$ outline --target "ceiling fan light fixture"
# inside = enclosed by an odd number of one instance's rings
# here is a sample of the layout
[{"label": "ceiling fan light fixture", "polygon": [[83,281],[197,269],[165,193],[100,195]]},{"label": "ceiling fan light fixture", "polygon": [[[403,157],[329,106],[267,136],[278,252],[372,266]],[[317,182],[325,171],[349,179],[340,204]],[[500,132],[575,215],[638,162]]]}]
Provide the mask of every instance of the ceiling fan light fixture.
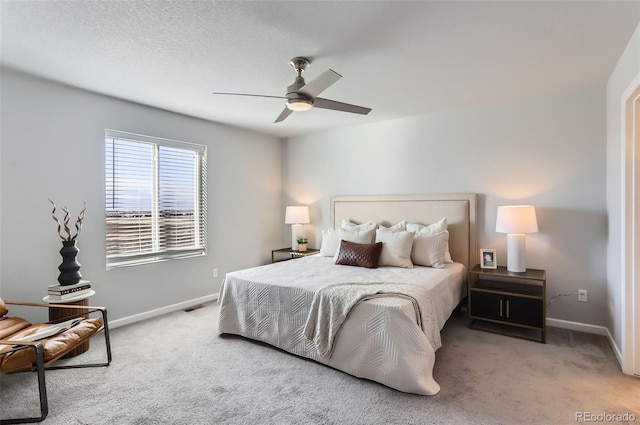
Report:
[{"label": "ceiling fan light fixture", "polygon": [[298,112],[306,111],[310,110],[313,106],[313,102],[311,100],[296,98],[298,99],[290,99],[286,101],[287,108],[293,111]]}]

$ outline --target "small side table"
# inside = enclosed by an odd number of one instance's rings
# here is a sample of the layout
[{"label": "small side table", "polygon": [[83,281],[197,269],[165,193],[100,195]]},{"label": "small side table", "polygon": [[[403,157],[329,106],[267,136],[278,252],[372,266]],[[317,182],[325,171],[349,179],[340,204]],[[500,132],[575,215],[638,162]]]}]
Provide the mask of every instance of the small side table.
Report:
[{"label": "small side table", "polygon": [[522,273],[509,272],[506,267],[500,266],[496,269],[483,269],[478,264],[469,273],[468,301],[469,321],[470,328],[546,343],[546,271],[541,269],[527,269]]},{"label": "small side table", "polygon": [[[306,257],[307,256],[316,254],[321,251],[317,249],[309,249],[305,251],[300,251],[294,250],[290,247],[272,250],[272,263],[282,261],[298,258]],[[275,260],[276,254],[287,254],[288,258],[281,259]]]},{"label": "small side table", "polygon": [[[52,300],[48,295],[43,298],[43,302],[51,304],[59,304],[83,306],[89,306],[89,298],[95,294],[95,290],[91,290],[87,293],[84,293],[80,295],[63,300]],[[85,309],[57,308],[52,305],[49,309],[49,321],[64,321],[67,317],[76,316],[86,311]],[[88,340],[61,358],[70,358],[86,352],[90,347],[89,338]]]}]

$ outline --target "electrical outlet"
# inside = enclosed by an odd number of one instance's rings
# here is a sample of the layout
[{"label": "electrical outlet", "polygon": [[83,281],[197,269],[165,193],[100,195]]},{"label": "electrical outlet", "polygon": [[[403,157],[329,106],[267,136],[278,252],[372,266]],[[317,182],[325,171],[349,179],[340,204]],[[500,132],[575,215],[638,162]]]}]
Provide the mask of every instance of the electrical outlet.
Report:
[{"label": "electrical outlet", "polygon": [[579,289],[578,292],[578,301],[581,302],[587,302],[587,290]]},{"label": "electrical outlet", "polygon": [[218,268],[214,268],[213,271],[213,275],[214,279],[216,277],[218,277]]}]

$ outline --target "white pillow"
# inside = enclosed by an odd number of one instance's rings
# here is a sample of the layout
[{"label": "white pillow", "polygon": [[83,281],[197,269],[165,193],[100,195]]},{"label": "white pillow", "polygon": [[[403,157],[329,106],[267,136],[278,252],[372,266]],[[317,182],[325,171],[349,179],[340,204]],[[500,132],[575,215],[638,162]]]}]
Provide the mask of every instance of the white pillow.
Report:
[{"label": "white pillow", "polygon": [[411,261],[411,255],[414,238],[414,234],[407,231],[398,231],[394,232],[386,229],[376,229],[376,242],[382,242],[382,249],[379,260],[378,266],[387,266],[409,268],[413,268],[413,264]]},{"label": "white pillow", "polygon": [[[425,226],[420,224],[414,223],[407,223],[406,226],[407,230],[415,233],[422,232],[425,234],[434,234],[439,233],[446,230],[448,226],[446,218],[442,218],[442,219],[435,223]],[[445,263],[453,263],[452,258],[450,254],[448,241],[445,254]]]},{"label": "white pillow", "polygon": [[382,226],[384,225],[379,225],[378,228],[381,229],[389,230],[395,232],[403,231],[407,230],[406,228],[406,224],[407,224],[405,220],[403,220],[398,223],[392,226],[388,227]]},{"label": "white pillow", "polygon": [[423,234],[435,234],[447,230],[447,223],[446,218],[442,218],[442,219],[435,223],[428,225],[427,226],[415,223],[406,223],[406,227],[407,231],[416,232],[423,232]]},{"label": "white pillow", "polygon": [[338,230],[330,228],[322,231],[322,241],[320,251],[321,256],[333,257],[338,250],[340,243],[340,236]]},{"label": "white pillow", "polygon": [[340,228],[339,233],[340,240],[346,240],[353,243],[366,244],[370,244],[374,242],[375,235],[376,233],[375,229],[348,229]]},{"label": "white pillow", "polygon": [[371,220],[365,223],[360,224],[356,224],[347,219],[343,219],[340,227],[343,229],[354,230],[374,230],[378,227],[377,223]]},{"label": "white pillow", "polygon": [[413,248],[411,254],[411,259],[413,264],[437,268],[443,268],[445,263],[445,254],[448,244],[449,234],[446,230],[439,233],[433,234],[425,232],[420,232],[416,233],[413,242]]}]

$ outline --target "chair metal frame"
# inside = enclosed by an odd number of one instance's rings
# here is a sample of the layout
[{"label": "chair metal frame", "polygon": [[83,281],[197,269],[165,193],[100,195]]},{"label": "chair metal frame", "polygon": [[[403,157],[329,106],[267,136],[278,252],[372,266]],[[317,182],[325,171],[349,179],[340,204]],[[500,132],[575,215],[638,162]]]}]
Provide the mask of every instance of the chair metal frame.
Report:
[{"label": "chair metal frame", "polygon": [[[15,352],[21,350],[33,349],[36,354],[36,362],[30,371],[35,371],[37,375],[40,405],[40,416],[8,419],[0,419],[0,425],[41,422],[48,416],[48,403],[45,374],[45,370],[67,369],[95,367],[104,367],[109,366],[112,360],[109,331],[106,308],[102,307],[84,306],[60,304],[30,303],[3,301],[7,305],[31,306],[36,307],[52,307],[65,309],[84,310],[83,312],[66,317],[65,320],[72,318],[81,316],[85,317],[92,313],[100,312],[103,322],[103,326],[95,333],[79,340],[74,344],[61,351],[54,357],[45,362],[44,357],[44,349],[42,343],[38,341],[30,342],[22,341],[0,340],[0,345],[10,345],[12,348],[0,351],[0,355]],[[101,332],[104,332],[107,361],[102,363],[78,364],[59,366],[50,366],[55,362],[69,353],[83,343]],[[54,321],[46,323],[56,323]]]}]

